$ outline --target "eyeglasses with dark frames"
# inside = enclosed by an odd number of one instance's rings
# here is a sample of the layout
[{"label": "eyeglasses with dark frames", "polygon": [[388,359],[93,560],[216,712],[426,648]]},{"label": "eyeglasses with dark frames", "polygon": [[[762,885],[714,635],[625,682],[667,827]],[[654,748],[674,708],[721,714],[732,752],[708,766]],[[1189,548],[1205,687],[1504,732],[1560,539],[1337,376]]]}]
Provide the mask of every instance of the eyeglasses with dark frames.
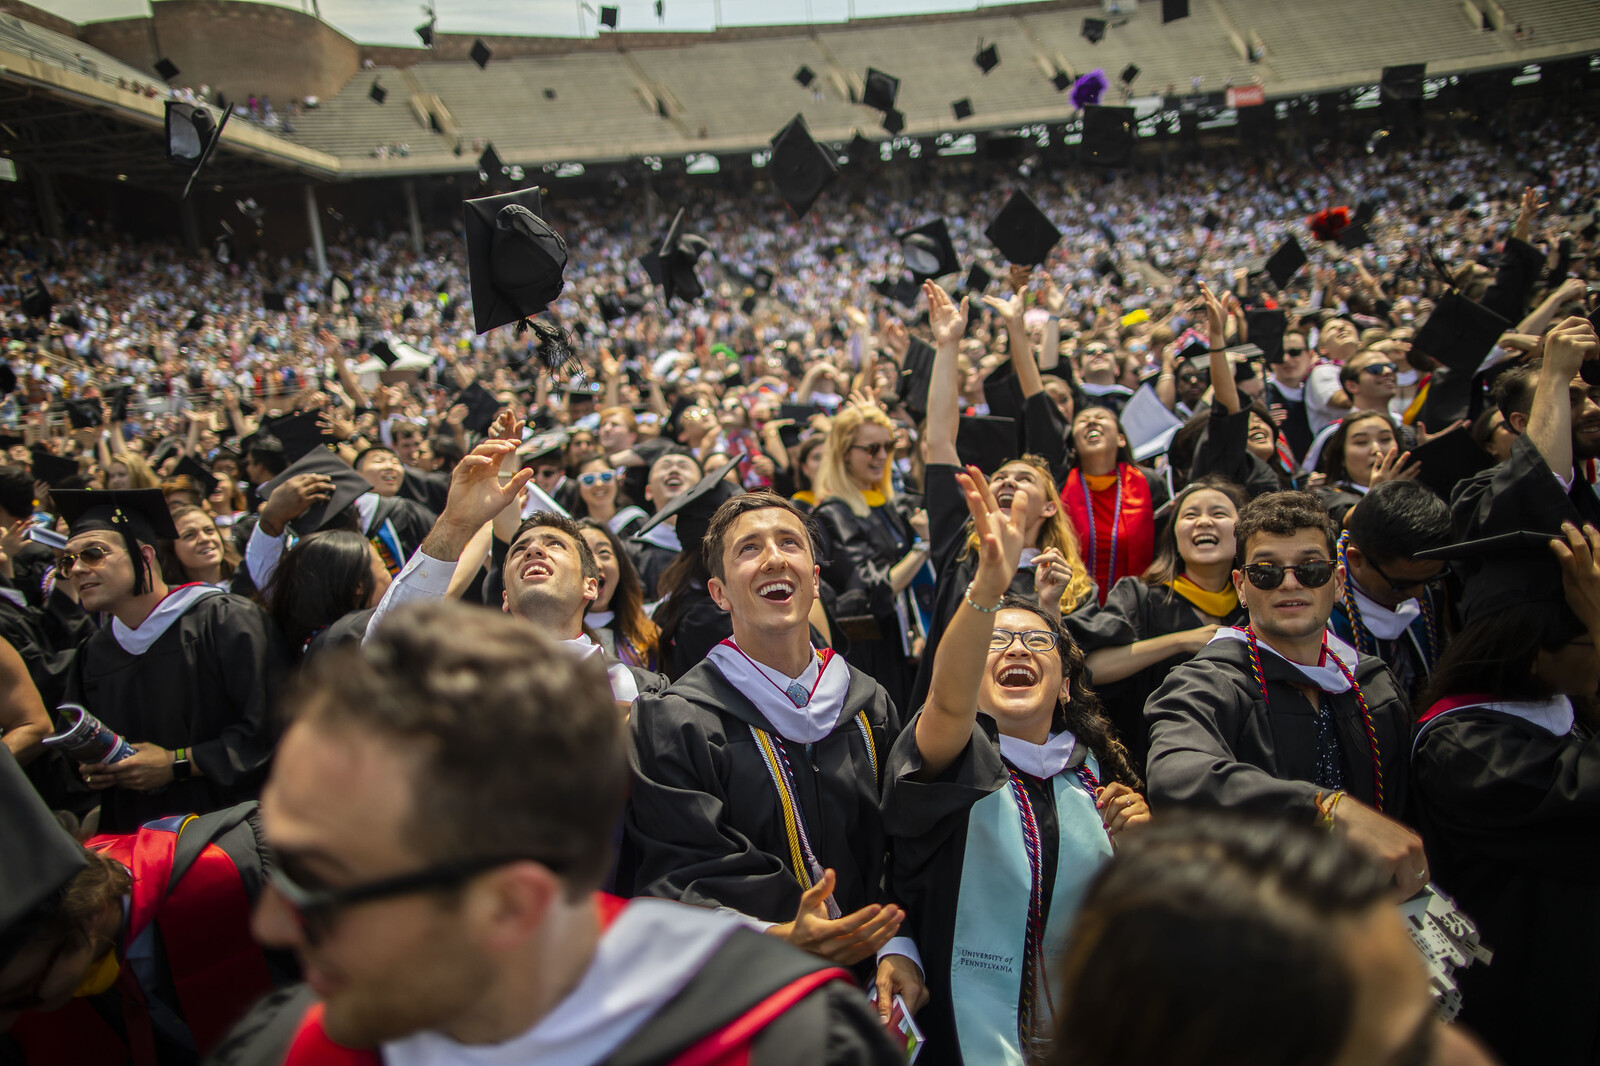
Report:
[{"label": "eyeglasses with dark frames", "polygon": [[1059,636],[1054,632],[1047,630],[1013,631],[1001,629],[994,629],[991,634],[989,648],[991,652],[1003,652],[1009,649],[1016,640],[1021,639],[1024,648],[1030,652],[1041,653],[1052,651],[1058,646]]},{"label": "eyeglasses with dark frames", "polygon": [[1372,558],[1364,557],[1365,562],[1389,587],[1394,594],[1401,594],[1421,587],[1434,588],[1441,587],[1445,576],[1449,571],[1448,566],[1432,577],[1424,579],[1409,581],[1398,580],[1389,575]]},{"label": "eyeglasses with dark frames", "polygon": [[559,873],[564,864],[529,855],[501,855],[463,859],[350,886],[335,888],[307,888],[296,881],[285,869],[282,860],[267,871],[268,884],[293,914],[308,943],[315,945],[328,935],[341,912],[353,906],[412,894],[456,888],[491,869],[522,861],[537,862]]}]

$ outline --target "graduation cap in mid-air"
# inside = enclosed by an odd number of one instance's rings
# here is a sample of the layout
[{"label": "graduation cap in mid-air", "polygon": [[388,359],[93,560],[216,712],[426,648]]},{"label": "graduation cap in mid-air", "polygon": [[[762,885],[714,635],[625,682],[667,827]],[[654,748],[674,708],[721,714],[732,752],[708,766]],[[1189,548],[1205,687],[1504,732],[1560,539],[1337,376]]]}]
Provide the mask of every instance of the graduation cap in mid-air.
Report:
[{"label": "graduation cap in mid-air", "polygon": [[1134,145],[1136,116],[1134,108],[1103,105],[1091,105],[1083,109],[1083,134],[1079,153],[1088,162],[1104,165],[1117,165],[1126,160]]},{"label": "graduation cap in mid-air", "polygon": [[373,490],[371,484],[340,457],[323,448],[315,448],[297,459],[281,473],[258,489],[258,495],[264,500],[270,497],[273,491],[292,478],[304,474],[319,474],[329,477],[333,483],[333,491],[327,500],[314,503],[300,515],[286,523],[297,536],[305,537],[327,526],[337,518],[361,496]]},{"label": "graduation cap in mid-air", "polygon": [[0,967],[8,967],[21,948],[49,924],[41,918],[42,908],[54,903],[88,863],[84,847],[65,830],[7,748],[0,751],[0,804],[6,813],[4,834],[0,834]]},{"label": "graduation cap in mid-air", "polygon": [[675,527],[680,543],[688,550],[691,546],[697,549],[702,545],[713,515],[720,505],[744,491],[726,478],[738,466],[739,457],[735,456],[704,477],[695,485],[671,500],[637,531],[632,539],[637,542],[652,529],[671,518],[677,518]]},{"label": "graduation cap in mid-air", "polygon": [[280,291],[264,290],[262,294],[262,306],[265,310],[285,313],[288,309],[286,295]]},{"label": "graduation cap in mid-air", "polygon": [[367,351],[381,362],[386,368],[391,367],[398,361],[399,356],[387,339],[381,338],[371,342],[368,346]]},{"label": "graduation cap in mid-air", "polygon": [[1293,236],[1288,236],[1266,261],[1264,269],[1275,285],[1280,289],[1285,288],[1299,270],[1307,264],[1308,260],[1302,247]]},{"label": "graduation cap in mid-air", "polygon": [[492,55],[491,51],[481,38],[476,39],[469,52],[469,58],[481,69],[485,68]]},{"label": "graduation cap in mid-air", "polygon": [[914,307],[922,288],[909,276],[903,274],[896,278],[886,277],[871,283],[871,288],[880,295],[892,300],[907,308]]},{"label": "graduation cap in mid-air", "polygon": [[798,114],[772,139],[772,151],[768,165],[775,185],[797,218],[804,218],[819,196],[839,175],[838,165],[832,153],[813,139],[803,117]]},{"label": "graduation cap in mid-air", "polygon": [[1020,456],[1018,423],[1014,418],[986,416],[963,416],[959,419],[956,443],[958,458],[962,464],[976,466],[986,475],[992,475],[1000,466]]},{"label": "graduation cap in mid-air", "polygon": [[908,410],[919,419],[926,414],[928,395],[935,352],[934,347],[926,341],[912,336],[903,362],[899,391]]},{"label": "graduation cap in mid-air", "polygon": [[898,78],[870,66],[865,74],[862,104],[881,112],[888,112],[894,109],[900,82]]},{"label": "graduation cap in mid-air", "polygon": [[968,270],[962,285],[963,290],[976,294],[980,294],[984,292],[994,279],[988,270],[980,262],[974,262]]},{"label": "graduation cap in mid-air", "polygon": [[322,450],[324,445],[337,443],[336,439],[322,428],[320,411],[305,411],[266,420],[261,426],[261,432],[278,440],[282,445],[285,458],[292,463],[311,451]]},{"label": "graduation cap in mid-air", "polygon": [[325,287],[325,293],[330,302],[341,309],[351,301],[354,291],[352,282],[348,277],[335,273],[329,277]]},{"label": "graduation cap in mid-air", "polygon": [[388,94],[386,89],[384,89],[378,80],[374,80],[369,89],[368,96],[375,104],[383,105]]},{"label": "graduation cap in mid-air", "polygon": [[1035,266],[1042,264],[1062,236],[1060,232],[1027,194],[1018,189],[1011,196],[998,214],[985,230],[985,235],[1012,264]]},{"label": "graduation cap in mid-air", "polygon": [[769,293],[776,278],[774,271],[766,267],[757,267],[752,276],[752,288],[756,293],[763,294]]},{"label": "graduation cap in mid-air", "polygon": [[1212,209],[1208,208],[1202,216],[1201,221],[1202,227],[1209,230],[1214,230],[1223,222],[1222,218]]},{"label": "graduation cap in mid-air", "polygon": [[971,117],[974,113],[974,109],[970,97],[955,100],[951,106],[954,117],[958,120],[964,120]]},{"label": "graduation cap in mid-air", "polygon": [[104,420],[101,405],[98,400],[81,398],[65,400],[64,405],[72,429],[84,429],[102,425]]},{"label": "graduation cap in mid-air", "polygon": [[960,263],[945,220],[941,218],[897,234],[905,262],[917,282],[959,271]]},{"label": "graduation cap in mid-air", "polygon": [[1461,427],[1436,435],[1412,450],[1412,458],[1418,465],[1418,480],[1448,502],[1457,483],[1469,478],[1494,465],[1495,461],[1473,438],[1469,432]]},{"label": "graduation cap in mid-air", "polygon": [[451,405],[464,404],[467,408],[467,416],[462,425],[470,432],[481,434],[486,432],[493,423],[501,408],[500,401],[479,383],[474,381],[456,395],[451,401]]},{"label": "graduation cap in mid-air", "polygon": [[112,388],[108,394],[111,405],[111,422],[125,422],[128,418],[132,387],[126,384],[120,384]]},{"label": "graduation cap in mid-air", "polygon": [[169,99],[165,103],[165,130],[168,160],[174,165],[188,169],[190,174],[179,199],[186,199],[194,180],[221,140],[222,133],[232,113],[231,108],[224,111],[220,123],[207,106]]},{"label": "graduation cap in mid-air", "polygon": [[1283,341],[1287,327],[1287,313],[1281,309],[1267,308],[1252,308],[1245,311],[1245,323],[1251,341],[1261,349],[1266,362],[1270,365],[1282,362],[1284,352]]},{"label": "graduation cap in mid-air", "polygon": [[475,331],[479,334],[516,321],[520,332],[560,294],[564,286],[563,274],[567,260],[567,244],[542,217],[542,197],[539,188],[528,189],[465,201],[463,206]]},{"label": "graduation cap in mid-air", "polygon": [[899,135],[906,126],[904,113],[895,109],[890,109],[884,113],[882,128],[894,135]]},{"label": "graduation cap in mid-air", "polygon": [[974,58],[974,62],[985,75],[991,72],[999,63],[998,50],[995,44],[983,44],[980,40],[980,47]]},{"label": "graduation cap in mid-air", "polygon": [[709,249],[709,243],[702,237],[684,232],[685,209],[680,208],[655,249],[659,264],[664,307],[670,312],[674,298],[691,303],[703,296],[704,288],[695,270],[698,259]]},{"label": "graduation cap in mid-air", "polygon": [[20,300],[21,306],[26,316],[31,319],[48,319],[54,304],[54,297],[41,278],[36,273],[25,285]]},{"label": "graduation cap in mid-air", "polygon": [[1513,328],[1512,324],[1494,311],[1469,299],[1458,292],[1447,292],[1438,299],[1433,310],[1412,341],[1412,348],[1429,356],[1454,371],[1470,375],[1475,372],[1492,350],[1501,335]]}]

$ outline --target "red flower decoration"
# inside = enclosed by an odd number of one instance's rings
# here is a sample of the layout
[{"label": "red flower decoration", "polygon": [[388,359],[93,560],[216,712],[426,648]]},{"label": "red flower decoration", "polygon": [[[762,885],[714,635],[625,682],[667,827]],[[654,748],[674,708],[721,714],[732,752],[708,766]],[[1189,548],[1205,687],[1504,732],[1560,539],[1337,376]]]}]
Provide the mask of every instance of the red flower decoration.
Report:
[{"label": "red flower decoration", "polygon": [[1316,238],[1322,241],[1334,241],[1342,231],[1351,224],[1350,210],[1346,205],[1322,210],[1308,219],[1308,225]]}]

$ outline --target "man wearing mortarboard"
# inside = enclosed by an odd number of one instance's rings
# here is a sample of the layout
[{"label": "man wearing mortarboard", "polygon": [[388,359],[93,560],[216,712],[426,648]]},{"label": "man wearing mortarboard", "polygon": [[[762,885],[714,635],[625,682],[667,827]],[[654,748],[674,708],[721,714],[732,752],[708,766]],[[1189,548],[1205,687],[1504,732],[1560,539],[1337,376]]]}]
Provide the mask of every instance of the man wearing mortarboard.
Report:
[{"label": "man wearing mortarboard", "polygon": [[277,681],[287,662],[284,646],[267,613],[252,602],[203,583],[168,587],[157,563],[157,542],[177,535],[161,490],[63,491],[56,493],[57,504],[69,527],[69,540],[59,565],[59,577],[72,583],[84,611],[108,615],[110,620],[81,647],[67,682],[65,702],[80,705],[134,745],[134,755],[113,764],[80,767],[87,785],[101,793],[101,829],[127,833],[147,821],[172,814],[209,812],[255,797],[277,738],[267,716]]}]

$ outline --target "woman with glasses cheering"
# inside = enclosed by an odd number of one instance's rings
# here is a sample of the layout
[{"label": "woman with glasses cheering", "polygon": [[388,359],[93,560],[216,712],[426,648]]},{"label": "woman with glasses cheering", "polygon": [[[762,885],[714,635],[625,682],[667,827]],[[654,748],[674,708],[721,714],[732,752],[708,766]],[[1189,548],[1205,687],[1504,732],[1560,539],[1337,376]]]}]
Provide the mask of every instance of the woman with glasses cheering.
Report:
[{"label": "woman with glasses cheering", "polygon": [[900,736],[886,761],[884,811],[891,844],[890,892],[903,903],[923,958],[930,1003],[918,1014],[930,1063],[1043,1062],[1057,1029],[1050,985],[1076,907],[1098,867],[1111,856],[1117,833],[1150,817],[1124,750],[1086,685],[1083,657],[1054,615],[1007,593],[1027,539],[1025,498],[1038,487],[1019,486],[1010,508],[1003,508],[976,467],[957,474],[979,541],[977,569],[935,655],[928,700]]},{"label": "woman with glasses cheering", "polygon": [[642,508],[633,505],[625,490],[625,480],[622,472],[605,457],[596,457],[580,465],[577,477],[577,492],[572,508],[573,519],[588,518],[604,524],[625,541],[649,516]]},{"label": "woman with glasses cheering", "polygon": [[907,513],[896,498],[890,477],[895,427],[877,405],[847,404],[833,420],[814,488],[818,502],[814,514],[823,538],[821,578],[838,594],[834,612],[841,629],[850,640],[851,664],[879,681],[897,707],[905,707],[912,680],[912,659],[919,649],[913,645],[912,624],[914,608],[907,591],[928,557],[926,512],[920,509]]},{"label": "woman with glasses cheering", "polygon": [[1345,577],[1336,564],[1335,528],[1317,499],[1308,493],[1280,492],[1259,496],[1243,509],[1234,528],[1237,549],[1233,583],[1250,619],[1243,627],[1224,627],[1192,659],[1175,667],[1144,709],[1150,731],[1149,790],[1154,804],[1226,808],[1284,816],[1341,833],[1378,862],[1407,896],[1426,885],[1427,869],[1419,836],[1395,819],[1407,801],[1410,715],[1392,674],[1382,659],[1361,654],[1325,629]]}]

